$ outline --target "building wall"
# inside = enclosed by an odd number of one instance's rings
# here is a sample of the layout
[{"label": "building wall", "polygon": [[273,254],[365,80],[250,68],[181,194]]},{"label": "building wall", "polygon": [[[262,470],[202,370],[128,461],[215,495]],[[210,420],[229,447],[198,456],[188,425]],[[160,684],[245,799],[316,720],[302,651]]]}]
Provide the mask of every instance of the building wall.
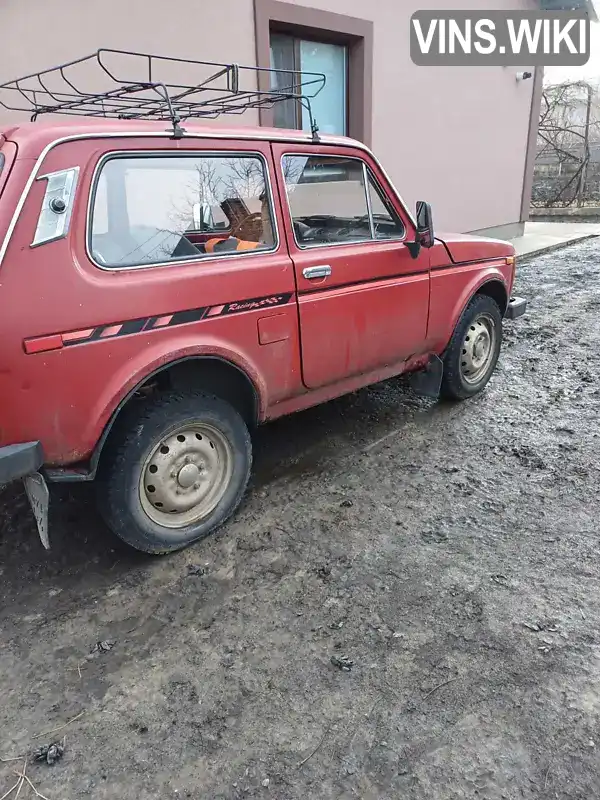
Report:
[{"label": "building wall", "polygon": [[374,26],[374,45],[372,147],[384,164],[405,201],[412,207],[418,198],[432,202],[436,224],[440,229],[466,231],[502,226],[520,221],[522,195],[534,80],[517,81],[515,75],[521,68],[448,68],[418,67],[412,63],[408,50],[410,16],[417,10],[449,8],[498,9],[536,9],[535,0],[370,0],[301,0],[300,4],[370,20]]},{"label": "building wall", "polygon": [[[298,4],[372,21],[374,37],[372,113],[372,146],[410,207],[420,198],[432,202],[437,228],[467,231],[510,225],[521,220],[521,204],[534,80],[517,82],[515,68],[444,68],[416,67],[410,60],[407,43],[410,15],[418,9],[460,6],[464,8],[535,8],[534,0],[422,0],[302,0]],[[83,55],[103,46],[197,59],[256,64],[254,0],[172,0],[166,5],[158,0],[53,0],[52,4],[31,0],[4,0],[0,12],[0,82]],[[240,125],[257,124],[257,115],[248,113],[235,119]]]},{"label": "building wall", "polygon": [[[156,0],[54,0],[48,3],[37,0],[2,0],[0,7],[0,82],[87,55],[102,47],[135,51],[177,57],[254,65],[255,59],[253,0],[170,0],[166,3]],[[247,125],[257,124],[258,115],[251,112],[235,118],[236,124]],[[8,117],[0,111],[0,122]]]}]

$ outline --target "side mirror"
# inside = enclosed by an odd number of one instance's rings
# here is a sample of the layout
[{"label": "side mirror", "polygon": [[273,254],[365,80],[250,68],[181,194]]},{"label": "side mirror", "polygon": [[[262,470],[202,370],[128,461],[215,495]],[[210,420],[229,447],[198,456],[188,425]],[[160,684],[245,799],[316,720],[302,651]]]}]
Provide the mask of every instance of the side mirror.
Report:
[{"label": "side mirror", "polygon": [[194,203],[192,207],[193,222],[194,230],[199,231],[212,228],[214,225],[212,218],[212,212],[210,206],[206,203]]},{"label": "side mirror", "polygon": [[417,237],[421,245],[426,248],[433,247],[435,238],[433,226],[431,205],[423,201],[418,201],[416,206],[417,224]]},{"label": "side mirror", "polygon": [[416,236],[414,242],[405,242],[414,260],[416,259],[420,252],[421,247],[430,248],[434,246],[435,242],[435,237],[432,218],[432,211],[429,203],[422,201],[418,201],[416,207]]},{"label": "side mirror", "polygon": [[196,232],[202,229],[202,223],[203,219],[202,214],[202,205],[199,203],[194,203],[192,207],[193,223],[193,228]]}]

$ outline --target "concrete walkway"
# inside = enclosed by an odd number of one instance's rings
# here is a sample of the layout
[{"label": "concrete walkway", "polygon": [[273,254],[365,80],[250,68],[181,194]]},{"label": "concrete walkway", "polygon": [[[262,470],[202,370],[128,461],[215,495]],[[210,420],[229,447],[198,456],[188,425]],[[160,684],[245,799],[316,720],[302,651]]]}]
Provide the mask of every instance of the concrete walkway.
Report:
[{"label": "concrete walkway", "polygon": [[600,236],[600,223],[578,223],[528,222],[525,226],[525,234],[511,240],[519,257],[531,257],[539,253],[564,247],[591,236]]}]

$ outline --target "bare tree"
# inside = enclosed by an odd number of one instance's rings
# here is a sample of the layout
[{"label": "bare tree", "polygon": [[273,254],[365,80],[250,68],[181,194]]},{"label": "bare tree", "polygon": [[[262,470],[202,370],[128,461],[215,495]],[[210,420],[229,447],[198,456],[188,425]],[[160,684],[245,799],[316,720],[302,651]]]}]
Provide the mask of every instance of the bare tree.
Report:
[{"label": "bare tree", "polygon": [[532,204],[539,206],[567,206],[572,204],[583,205],[587,198],[587,184],[590,162],[590,147],[596,143],[600,144],[600,106],[598,90],[586,82],[579,81],[546,86],[542,94]]}]

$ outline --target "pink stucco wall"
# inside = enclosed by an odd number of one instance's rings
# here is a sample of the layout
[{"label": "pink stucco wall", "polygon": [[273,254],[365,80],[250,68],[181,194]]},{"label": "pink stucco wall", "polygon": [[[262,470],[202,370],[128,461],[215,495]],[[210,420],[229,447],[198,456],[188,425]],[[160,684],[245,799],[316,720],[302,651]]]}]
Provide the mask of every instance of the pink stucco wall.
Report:
[{"label": "pink stucco wall", "polygon": [[410,16],[417,10],[447,8],[484,9],[536,9],[535,0],[345,0],[316,0],[308,4],[330,11],[371,19],[374,26],[373,147],[385,164],[405,201],[414,206],[416,199],[426,199],[433,204],[436,225],[447,230],[475,230],[519,221],[533,82],[516,81],[517,68],[448,68],[418,67],[412,63],[407,49]]},{"label": "pink stucco wall", "polygon": [[[472,230],[513,223],[519,221],[533,81],[517,82],[515,68],[427,68],[414,66],[408,54],[408,27],[411,14],[417,9],[450,7],[535,9],[535,0],[320,0],[301,0],[301,4],[374,21],[373,146],[405,199],[412,207],[417,198],[431,201],[439,229]],[[169,0],[54,0],[49,4],[31,0],[4,0],[0,8],[0,81],[86,54],[103,46],[212,60],[255,64],[253,0]],[[235,118],[241,124],[256,124],[255,114]]]}]

